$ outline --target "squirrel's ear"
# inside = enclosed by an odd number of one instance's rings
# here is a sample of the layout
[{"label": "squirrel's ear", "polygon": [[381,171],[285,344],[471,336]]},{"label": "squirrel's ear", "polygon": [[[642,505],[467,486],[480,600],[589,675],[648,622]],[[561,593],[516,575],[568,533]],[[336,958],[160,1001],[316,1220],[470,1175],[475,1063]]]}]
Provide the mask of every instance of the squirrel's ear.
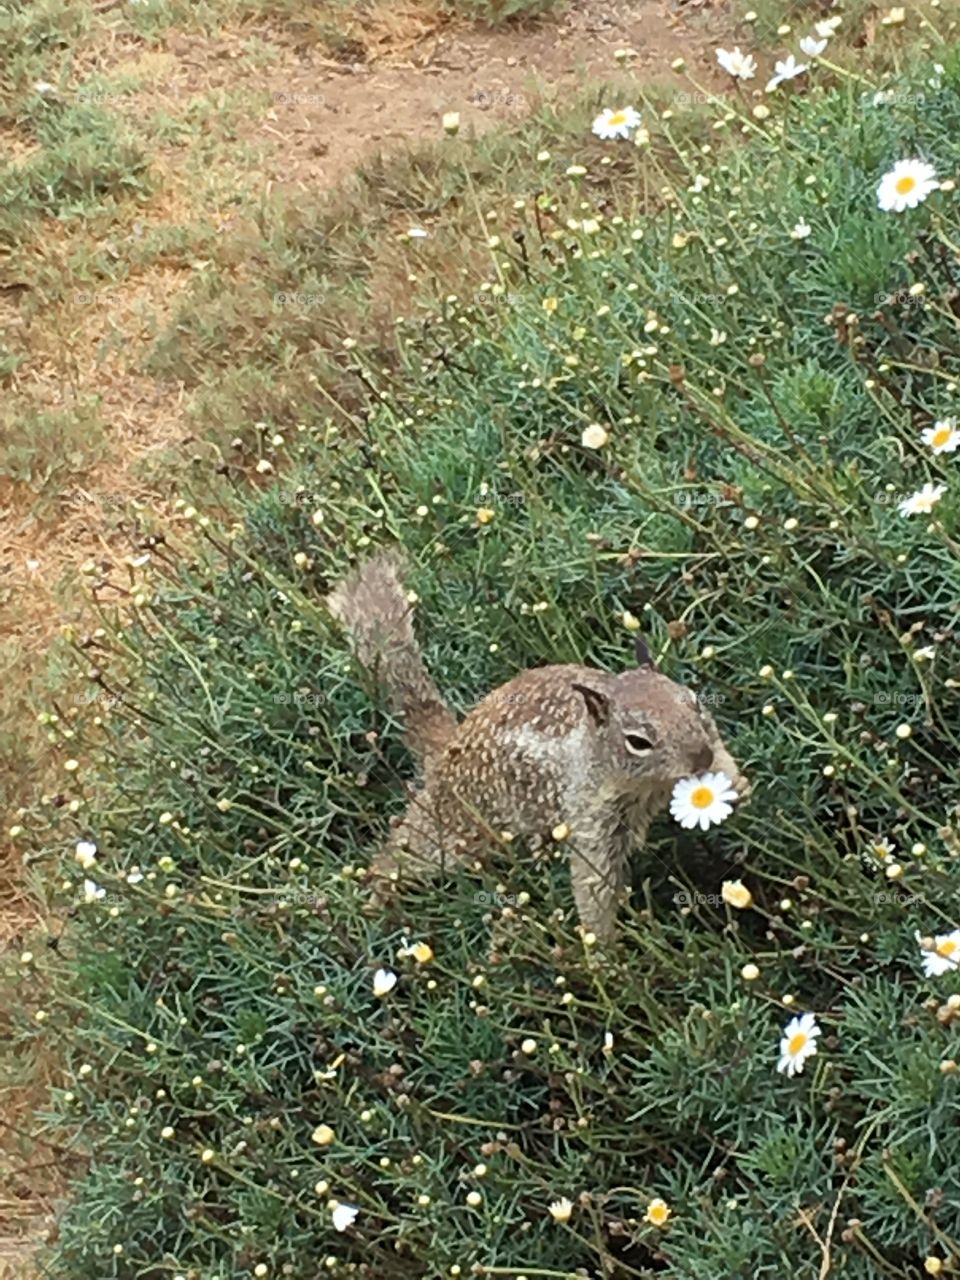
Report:
[{"label": "squirrel's ear", "polygon": [[610,721],[610,703],[606,695],[588,686],[576,683],[571,686],[583,697],[589,716],[599,726],[605,726]]},{"label": "squirrel's ear", "polygon": [[639,666],[653,668],[655,665],[646,642],[642,636],[638,634],[635,638],[634,644],[636,660]]}]

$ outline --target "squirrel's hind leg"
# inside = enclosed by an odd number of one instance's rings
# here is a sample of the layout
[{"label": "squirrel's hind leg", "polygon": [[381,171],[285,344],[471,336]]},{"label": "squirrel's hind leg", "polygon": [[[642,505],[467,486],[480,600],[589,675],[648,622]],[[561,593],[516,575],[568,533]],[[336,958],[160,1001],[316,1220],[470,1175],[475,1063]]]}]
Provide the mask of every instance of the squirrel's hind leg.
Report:
[{"label": "squirrel's hind leg", "polygon": [[424,883],[442,874],[445,868],[464,856],[463,842],[452,838],[446,833],[433,810],[428,789],[415,798],[383,847],[372,861],[369,881],[374,898],[383,902],[393,890],[404,883]]}]

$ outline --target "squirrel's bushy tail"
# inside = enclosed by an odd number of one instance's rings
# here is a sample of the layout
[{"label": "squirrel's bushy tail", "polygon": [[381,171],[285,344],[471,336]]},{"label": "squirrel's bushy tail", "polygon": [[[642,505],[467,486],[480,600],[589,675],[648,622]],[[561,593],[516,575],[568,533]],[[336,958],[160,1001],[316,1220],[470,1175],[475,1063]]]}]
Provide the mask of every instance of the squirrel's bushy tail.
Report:
[{"label": "squirrel's bushy tail", "polygon": [[376,675],[387,690],[392,708],[404,721],[406,741],[426,772],[457,729],[457,720],[444,701],[437,686],[425,667],[412,625],[412,611],[401,579],[407,564],[399,548],[381,552],[363,562],[334,588],[326,600],[331,613],[344,627],[358,660]]}]

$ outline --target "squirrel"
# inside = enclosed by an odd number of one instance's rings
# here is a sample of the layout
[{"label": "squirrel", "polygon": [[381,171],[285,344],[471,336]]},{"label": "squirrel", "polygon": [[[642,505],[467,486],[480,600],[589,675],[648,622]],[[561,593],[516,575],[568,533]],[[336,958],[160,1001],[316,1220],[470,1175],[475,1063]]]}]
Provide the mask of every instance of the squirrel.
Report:
[{"label": "squirrel", "polygon": [[551,836],[567,840],[574,898],[582,927],[605,943],[615,938],[617,906],[629,884],[630,848],[642,846],[652,819],[667,806],[677,781],[708,769],[726,774],[743,800],[751,789],[724,744],[714,721],[693,692],[657,671],[642,639],[636,642],[638,667],[616,674],[572,663],[526,669],[487,695],[459,724],[426,667],[412,625],[412,610],[403,581],[408,565],[402,552],[393,548],[365,560],[327,595],[328,609],[345,630],[356,658],[386,687],[392,709],[404,723],[405,740],[421,765],[422,783],[370,867],[375,897],[381,901],[386,890],[405,876],[419,881],[441,872],[450,859],[475,859],[485,846],[503,842],[506,833],[528,838],[532,848]]}]

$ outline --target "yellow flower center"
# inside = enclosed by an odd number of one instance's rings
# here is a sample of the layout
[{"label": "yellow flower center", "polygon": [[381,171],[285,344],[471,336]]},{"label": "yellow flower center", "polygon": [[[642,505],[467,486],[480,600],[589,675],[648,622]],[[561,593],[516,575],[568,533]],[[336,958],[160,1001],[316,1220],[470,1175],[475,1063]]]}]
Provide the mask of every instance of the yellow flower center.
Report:
[{"label": "yellow flower center", "polygon": [[624,124],[626,121],[626,116],[625,112],[621,110],[621,111],[612,112],[608,118],[608,125],[617,126]]},{"label": "yellow flower center", "polygon": [[917,179],[911,175],[904,175],[896,182],[896,190],[898,194],[905,195],[909,193],[917,186]]},{"label": "yellow flower center", "polygon": [[934,446],[938,447],[948,442],[951,436],[951,429],[947,427],[943,427],[933,433],[932,442]]},{"label": "yellow flower center", "polygon": [[795,1056],[801,1052],[806,1045],[809,1037],[805,1032],[797,1032],[790,1040],[788,1044],[788,1052],[791,1056]]},{"label": "yellow flower center", "polygon": [[697,809],[704,809],[710,806],[714,800],[714,792],[710,787],[704,786],[700,786],[693,791],[690,797],[690,803]]},{"label": "yellow flower center", "polygon": [[958,947],[958,942],[948,938],[939,942],[936,947],[937,954],[945,958],[950,958],[956,951]]}]

